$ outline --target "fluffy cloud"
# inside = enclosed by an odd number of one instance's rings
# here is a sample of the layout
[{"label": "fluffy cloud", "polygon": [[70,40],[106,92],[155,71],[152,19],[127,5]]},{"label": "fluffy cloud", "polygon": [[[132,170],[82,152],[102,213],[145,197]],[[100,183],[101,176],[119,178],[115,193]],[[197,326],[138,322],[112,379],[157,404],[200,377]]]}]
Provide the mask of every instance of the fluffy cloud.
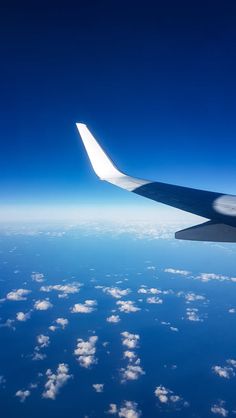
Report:
[{"label": "fluffy cloud", "polygon": [[120,319],[119,315],[112,315],[109,317],[107,317],[106,321],[110,323],[117,323],[121,320]]},{"label": "fluffy cloud", "polygon": [[19,321],[25,322],[26,321],[29,319],[30,319],[30,312],[28,313],[18,312],[16,315],[16,319]]},{"label": "fluffy cloud", "polygon": [[104,384],[94,384],[92,385],[94,389],[97,393],[99,393],[103,392],[104,386]]},{"label": "fluffy cloud", "polygon": [[[140,376],[145,374],[145,373],[142,368],[139,364],[140,363],[140,359],[137,359],[135,363],[136,364],[128,364],[126,368],[123,368],[121,369],[122,379],[123,382],[129,380],[137,380]],[[132,361],[131,359],[128,360]]]},{"label": "fluffy cloud", "polygon": [[57,318],[55,321],[56,323],[62,327],[63,330],[66,326],[67,326],[69,322],[68,319],[64,318]]},{"label": "fluffy cloud", "polygon": [[24,402],[26,399],[26,398],[30,396],[31,392],[28,390],[18,390],[15,395],[17,397],[20,399],[20,402]]},{"label": "fluffy cloud", "polygon": [[236,368],[236,361],[229,359],[231,360],[227,360],[227,364],[228,362],[229,366],[220,366],[216,365],[212,367],[212,371],[217,375],[220,377],[227,379],[229,379],[235,376],[234,368]]},{"label": "fluffy cloud", "polygon": [[122,344],[128,348],[131,349],[133,349],[137,347],[140,337],[138,334],[134,334],[127,332],[129,331],[125,331],[121,333],[122,340]]},{"label": "fluffy cloud", "polygon": [[189,321],[198,322],[202,321],[202,320],[199,315],[198,313],[198,309],[196,308],[191,308],[193,309],[187,308],[186,312],[187,318]]},{"label": "fluffy cloud", "polygon": [[130,301],[120,301],[120,300],[115,303],[118,305],[118,309],[122,312],[127,313],[136,312],[140,310],[141,309],[137,307],[134,302],[129,300]]},{"label": "fluffy cloud", "polygon": [[118,299],[123,297],[124,296],[128,295],[131,291],[130,289],[123,289],[123,290],[117,287],[104,287],[103,290],[103,292],[112,296],[113,297]]},{"label": "fluffy cloud", "polygon": [[84,340],[80,338],[78,339],[77,340],[77,347],[74,351],[74,355],[76,356],[77,360],[82,367],[89,368],[91,365],[96,364],[97,360],[95,357],[96,351],[96,343],[99,337],[95,336],[91,336],[88,340]]},{"label": "fluffy cloud", "polygon": [[75,304],[71,309],[71,312],[74,313],[83,313],[87,314],[88,313],[92,313],[95,309],[95,307],[97,304],[96,300],[85,300],[84,304],[80,303]]},{"label": "fluffy cloud", "polygon": [[40,347],[40,348],[44,348],[49,346],[50,342],[50,338],[48,336],[41,334],[37,336],[37,341]]},{"label": "fluffy cloud", "polygon": [[200,273],[196,278],[202,281],[203,282],[209,282],[210,280],[227,281],[231,279],[227,276],[221,274],[209,273]]},{"label": "fluffy cloud", "polygon": [[25,289],[18,289],[13,291],[12,291],[7,294],[6,298],[7,300],[16,301],[23,301],[27,300],[26,296],[30,293],[31,293],[31,290]]},{"label": "fluffy cloud", "polygon": [[44,280],[44,274],[36,272],[32,272],[31,277],[33,281],[39,282],[43,282]]},{"label": "fluffy cloud", "polygon": [[160,403],[165,404],[173,404],[178,405],[178,408],[181,405],[186,407],[187,405],[188,407],[188,403],[182,399],[179,395],[175,395],[171,390],[161,385],[157,387],[156,386],[155,392],[154,392]]},{"label": "fluffy cloud", "polygon": [[77,282],[75,283],[63,285],[58,284],[54,285],[43,286],[39,289],[43,292],[47,292],[48,293],[52,291],[60,292],[59,293],[58,297],[65,297],[69,294],[74,294],[79,292],[82,285],[79,283]]},{"label": "fluffy cloud", "polygon": [[146,303],[153,304],[162,304],[163,302],[163,300],[161,298],[157,297],[153,297],[155,296],[151,297],[148,297],[146,301],[148,302]]},{"label": "fluffy cloud", "polygon": [[118,409],[116,404],[112,403],[109,405],[109,411],[108,409],[107,413],[113,415],[118,413]]},{"label": "fluffy cloud", "polygon": [[184,296],[186,300],[189,304],[189,302],[201,301],[205,300],[205,297],[201,295],[195,294],[194,292],[190,292],[184,295]]},{"label": "fluffy cloud", "polygon": [[122,418],[138,418],[141,416],[141,412],[138,410],[138,406],[136,402],[128,401],[124,401],[123,405],[121,407],[118,411],[118,416]]},{"label": "fluffy cloud", "polygon": [[56,373],[53,373],[49,368],[46,372],[47,379],[48,379],[45,385],[45,389],[42,395],[43,399],[44,398],[55,400],[56,397],[59,392],[59,391],[67,382],[67,381],[73,376],[69,374],[69,368],[67,364],[63,363],[59,364],[57,368]]},{"label": "fluffy cloud", "polygon": [[227,417],[228,415],[228,410],[226,410],[224,406],[225,402],[223,401],[219,401],[218,403],[213,405],[211,408],[211,412],[214,414],[215,414],[219,415],[223,417]]},{"label": "fluffy cloud", "polygon": [[53,307],[52,303],[48,300],[46,299],[44,300],[39,300],[35,302],[34,307],[37,310],[43,311],[48,310],[48,309]]},{"label": "fluffy cloud", "polygon": [[162,291],[156,288],[150,288],[140,287],[142,288],[138,289],[138,293],[143,294],[150,294],[154,295],[161,294],[162,292]]},{"label": "fluffy cloud", "polygon": [[168,268],[164,269],[164,272],[172,274],[174,274],[186,276],[190,274],[191,274],[191,272],[186,270],[182,270],[171,268]]}]

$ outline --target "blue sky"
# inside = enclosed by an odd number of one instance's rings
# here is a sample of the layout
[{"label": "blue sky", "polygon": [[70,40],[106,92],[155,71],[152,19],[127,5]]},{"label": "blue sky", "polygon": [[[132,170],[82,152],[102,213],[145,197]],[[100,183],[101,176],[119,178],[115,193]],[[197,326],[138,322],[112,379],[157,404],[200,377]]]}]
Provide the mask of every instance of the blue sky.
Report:
[{"label": "blue sky", "polygon": [[235,21],[236,5],[231,1],[221,2],[217,1],[119,2],[104,1],[96,2],[27,2],[5,5],[1,13],[2,46],[1,86],[1,175],[0,182],[2,207],[29,205],[59,206],[76,205],[90,206],[96,209],[97,205],[146,205],[152,207],[156,204],[99,182],[94,176],[76,131],[75,122],[82,121],[88,125],[121,169],[133,175],[150,179],[235,194],[236,175],[235,171],[236,131],[235,117],[236,103],[236,59],[235,52],[236,34]]}]

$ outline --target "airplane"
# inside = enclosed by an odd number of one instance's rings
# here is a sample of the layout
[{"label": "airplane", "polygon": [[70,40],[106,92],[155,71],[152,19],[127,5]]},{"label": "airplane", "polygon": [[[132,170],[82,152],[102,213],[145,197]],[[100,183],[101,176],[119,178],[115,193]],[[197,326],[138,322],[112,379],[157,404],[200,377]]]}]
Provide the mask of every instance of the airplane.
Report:
[{"label": "airplane", "polygon": [[236,196],[203,190],[196,189],[170,184],[141,179],[127,175],[119,170],[102,148],[93,136],[85,124],[81,123],[76,123],[77,127],[93,168],[99,178],[119,187],[134,193],[153,200],[208,219],[206,222],[181,230],[175,233],[175,238],[183,240],[205,241],[218,242],[236,242]]}]

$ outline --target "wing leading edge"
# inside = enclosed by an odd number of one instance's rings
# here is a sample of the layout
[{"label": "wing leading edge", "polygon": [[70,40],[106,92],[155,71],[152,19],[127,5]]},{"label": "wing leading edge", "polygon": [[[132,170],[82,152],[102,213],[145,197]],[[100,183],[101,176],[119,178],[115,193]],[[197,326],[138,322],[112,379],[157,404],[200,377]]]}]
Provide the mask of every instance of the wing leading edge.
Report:
[{"label": "wing leading edge", "polygon": [[[95,139],[85,124],[77,123],[77,127],[93,168],[98,177],[117,186],[142,196],[153,200],[197,215],[215,221],[198,225],[176,233],[176,238],[181,239],[208,241],[213,241],[236,242],[236,225],[235,218],[228,219],[229,217],[223,214],[217,213],[215,209],[215,202],[219,201],[224,195],[219,193],[179,186],[170,184],[141,179],[129,176],[119,170]],[[231,223],[230,227],[227,223]]]}]

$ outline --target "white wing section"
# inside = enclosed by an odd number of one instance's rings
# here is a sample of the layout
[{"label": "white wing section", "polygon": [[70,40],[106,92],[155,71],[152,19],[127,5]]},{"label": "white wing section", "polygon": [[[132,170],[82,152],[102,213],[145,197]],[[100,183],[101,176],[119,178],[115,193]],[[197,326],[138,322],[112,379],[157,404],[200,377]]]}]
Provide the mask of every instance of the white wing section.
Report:
[{"label": "white wing section", "polygon": [[151,183],[149,181],[140,179],[128,176],[117,169],[117,168],[98,143],[93,136],[85,124],[77,123],[76,125],[79,131],[82,140],[88,155],[93,168],[98,177],[102,180],[105,180],[113,184],[125,189],[129,191],[133,191],[137,188],[143,185]]}]

